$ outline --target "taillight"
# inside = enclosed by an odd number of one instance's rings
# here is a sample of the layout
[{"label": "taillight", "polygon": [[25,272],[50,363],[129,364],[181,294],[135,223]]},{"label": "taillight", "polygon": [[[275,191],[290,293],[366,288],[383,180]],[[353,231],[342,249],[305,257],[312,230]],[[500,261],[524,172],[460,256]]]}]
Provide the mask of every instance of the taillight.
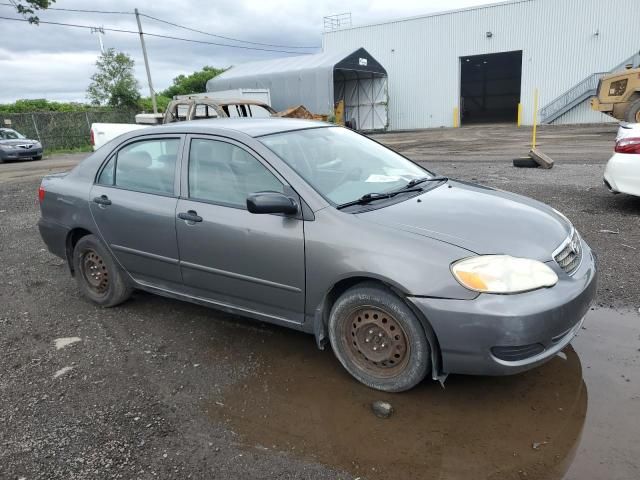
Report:
[{"label": "taillight", "polygon": [[45,191],[44,187],[41,185],[40,184],[38,191],[38,197],[40,204],[43,202],[45,195],[46,192]]},{"label": "taillight", "polygon": [[93,146],[95,146],[95,141],[93,129],[90,129],[90,144]]},{"label": "taillight", "polygon": [[633,138],[624,138],[617,141],[615,148],[615,153],[634,154],[640,154],[640,138],[635,137]]}]

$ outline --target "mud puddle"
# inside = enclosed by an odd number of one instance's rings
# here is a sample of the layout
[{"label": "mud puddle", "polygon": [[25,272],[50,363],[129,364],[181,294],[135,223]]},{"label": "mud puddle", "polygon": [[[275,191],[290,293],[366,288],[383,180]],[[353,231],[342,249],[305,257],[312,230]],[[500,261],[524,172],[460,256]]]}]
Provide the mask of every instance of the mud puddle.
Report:
[{"label": "mud puddle", "polygon": [[[590,313],[575,345],[540,368],[518,376],[501,378],[450,376],[444,390],[435,382],[427,381],[412,391],[400,394],[385,394],[363,387],[345,373],[330,351],[318,352],[311,337],[275,328],[266,339],[256,340],[254,351],[258,367],[249,378],[226,389],[223,401],[210,401],[205,407],[212,421],[227,423],[247,447],[287,453],[340,469],[356,477],[371,479],[548,479],[640,478],[640,371],[640,316],[635,312],[623,315],[612,311],[597,310]],[[376,400],[386,400],[393,405],[396,414],[383,421],[372,414],[370,404]]]}]

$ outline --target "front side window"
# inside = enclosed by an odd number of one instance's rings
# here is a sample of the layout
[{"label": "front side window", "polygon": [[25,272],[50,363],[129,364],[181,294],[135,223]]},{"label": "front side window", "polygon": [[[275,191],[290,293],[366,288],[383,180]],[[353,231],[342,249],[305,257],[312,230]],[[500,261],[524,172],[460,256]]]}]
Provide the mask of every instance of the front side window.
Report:
[{"label": "front side window", "polygon": [[253,193],[267,191],[284,192],[284,186],[271,172],[254,157],[243,149],[237,146],[223,141],[200,139],[193,139],[190,146],[189,159],[189,195],[190,199],[207,201],[235,207],[246,208],[246,198]]},{"label": "front side window", "polygon": [[167,195],[173,195],[174,189],[175,170],[180,139],[159,139],[138,142],[125,146],[109,161],[102,171],[98,179],[98,183],[104,185],[111,185],[130,190]]},{"label": "front side window", "polygon": [[393,191],[404,187],[412,180],[433,176],[433,174],[389,149],[367,138],[342,127],[323,127],[262,136],[258,139],[290,166],[325,198],[337,205],[350,202],[370,193],[384,193]]}]

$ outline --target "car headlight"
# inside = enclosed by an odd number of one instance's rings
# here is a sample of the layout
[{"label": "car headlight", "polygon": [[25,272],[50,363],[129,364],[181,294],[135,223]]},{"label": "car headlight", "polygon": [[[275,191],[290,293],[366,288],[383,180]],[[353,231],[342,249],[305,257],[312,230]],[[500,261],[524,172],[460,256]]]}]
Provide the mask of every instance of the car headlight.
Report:
[{"label": "car headlight", "polygon": [[0,149],[3,150],[8,151],[13,150],[13,147],[9,145],[0,145]]},{"label": "car headlight", "polygon": [[483,293],[504,294],[515,294],[553,286],[558,282],[558,276],[550,267],[540,261],[503,255],[489,255],[467,258],[452,264],[451,270],[454,276],[461,285],[470,290]]}]

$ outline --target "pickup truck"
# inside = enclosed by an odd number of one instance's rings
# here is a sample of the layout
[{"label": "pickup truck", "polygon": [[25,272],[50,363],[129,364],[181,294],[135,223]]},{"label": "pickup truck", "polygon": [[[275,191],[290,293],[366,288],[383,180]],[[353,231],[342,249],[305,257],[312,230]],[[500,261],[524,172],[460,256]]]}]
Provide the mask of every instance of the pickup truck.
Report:
[{"label": "pickup truck", "polygon": [[218,99],[198,96],[178,99],[170,102],[164,114],[136,114],[136,124],[106,123],[95,123],[91,125],[90,134],[92,147],[96,150],[109,141],[125,133],[138,129],[151,127],[157,125],[192,120],[212,118],[244,117],[261,118],[274,116],[277,112],[267,104],[258,100],[244,99]]}]

